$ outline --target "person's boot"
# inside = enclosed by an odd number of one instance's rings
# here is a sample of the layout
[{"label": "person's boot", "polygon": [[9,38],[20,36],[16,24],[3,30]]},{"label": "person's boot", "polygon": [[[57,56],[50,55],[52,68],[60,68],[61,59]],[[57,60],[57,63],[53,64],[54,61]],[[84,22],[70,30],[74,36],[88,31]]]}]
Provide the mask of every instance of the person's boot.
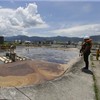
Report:
[{"label": "person's boot", "polygon": [[87,66],[83,68],[88,70],[88,67]]},{"label": "person's boot", "polygon": [[85,66],[86,65],[84,68],[84,69],[88,70],[88,62],[85,62]]},{"label": "person's boot", "polygon": [[88,66],[89,64],[90,63],[86,62],[86,67],[84,68],[88,70]]}]

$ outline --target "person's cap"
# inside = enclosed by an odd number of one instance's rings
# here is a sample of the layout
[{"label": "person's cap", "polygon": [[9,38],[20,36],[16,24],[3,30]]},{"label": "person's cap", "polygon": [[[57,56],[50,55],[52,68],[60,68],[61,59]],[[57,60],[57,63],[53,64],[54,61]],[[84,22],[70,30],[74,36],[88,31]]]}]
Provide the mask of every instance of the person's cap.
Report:
[{"label": "person's cap", "polygon": [[89,39],[90,37],[89,36],[85,36],[84,39]]}]

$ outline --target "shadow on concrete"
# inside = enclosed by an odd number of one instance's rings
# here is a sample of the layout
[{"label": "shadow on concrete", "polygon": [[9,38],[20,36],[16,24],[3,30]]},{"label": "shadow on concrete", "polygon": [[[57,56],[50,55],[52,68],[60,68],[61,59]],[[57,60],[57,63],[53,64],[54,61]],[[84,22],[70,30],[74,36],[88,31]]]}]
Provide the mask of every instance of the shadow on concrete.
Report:
[{"label": "shadow on concrete", "polygon": [[90,70],[83,68],[82,67],[82,72],[92,75],[93,75],[93,72]]},{"label": "shadow on concrete", "polygon": [[0,99],[1,100],[9,100],[7,99]]}]

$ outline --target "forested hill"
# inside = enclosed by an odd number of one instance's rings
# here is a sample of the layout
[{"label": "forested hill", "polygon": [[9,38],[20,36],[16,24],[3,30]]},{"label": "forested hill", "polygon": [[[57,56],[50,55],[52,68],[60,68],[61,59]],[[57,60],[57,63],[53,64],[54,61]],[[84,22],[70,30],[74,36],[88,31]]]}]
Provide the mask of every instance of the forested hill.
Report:
[{"label": "forested hill", "polygon": [[[34,41],[32,42],[37,41],[48,41],[48,40],[52,41],[50,40],[55,41],[64,42],[71,41],[76,42],[84,40],[82,38],[74,37],[66,37],[62,36],[50,37],[43,37],[33,36],[31,37],[23,35],[17,35],[19,36],[5,37],[5,41],[13,41],[17,40],[28,41]],[[100,41],[100,35],[95,35],[97,36],[92,36],[90,37],[94,40],[92,41],[98,41],[96,42]]]}]

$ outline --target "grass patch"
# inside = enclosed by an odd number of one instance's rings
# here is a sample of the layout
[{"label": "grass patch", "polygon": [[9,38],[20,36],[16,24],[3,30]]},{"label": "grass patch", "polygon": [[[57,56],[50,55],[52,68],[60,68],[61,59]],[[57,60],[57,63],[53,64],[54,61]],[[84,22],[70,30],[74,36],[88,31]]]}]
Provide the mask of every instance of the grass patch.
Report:
[{"label": "grass patch", "polygon": [[93,85],[95,94],[95,100],[100,100],[99,97],[99,91],[97,86],[97,82],[94,74],[93,74],[94,86]]},{"label": "grass patch", "polygon": [[[97,84],[97,82],[94,72],[93,73],[93,79],[94,83],[93,86],[95,94],[95,100],[100,100],[100,95],[99,90]],[[93,55],[90,56],[92,71],[93,71],[93,68],[94,67],[96,67],[93,61]]]}]

